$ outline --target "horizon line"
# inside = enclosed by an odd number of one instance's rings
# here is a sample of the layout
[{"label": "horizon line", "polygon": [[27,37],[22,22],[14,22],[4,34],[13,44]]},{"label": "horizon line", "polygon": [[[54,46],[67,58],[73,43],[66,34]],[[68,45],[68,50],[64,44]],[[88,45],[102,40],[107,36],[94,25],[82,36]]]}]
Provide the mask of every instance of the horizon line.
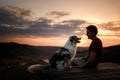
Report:
[{"label": "horizon line", "polygon": [[[25,45],[24,43],[14,42],[0,42],[1,43],[11,43],[24,45],[32,46],[43,47],[64,47],[62,46],[57,46],[47,45],[49,46],[45,45],[34,45],[25,43]],[[120,44],[115,45],[105,46],[103,46],[103,48],[106,47],[116,46],[120,45]],[[76,46],[79,47],[84,47],[88,48],[88,46]]]}]

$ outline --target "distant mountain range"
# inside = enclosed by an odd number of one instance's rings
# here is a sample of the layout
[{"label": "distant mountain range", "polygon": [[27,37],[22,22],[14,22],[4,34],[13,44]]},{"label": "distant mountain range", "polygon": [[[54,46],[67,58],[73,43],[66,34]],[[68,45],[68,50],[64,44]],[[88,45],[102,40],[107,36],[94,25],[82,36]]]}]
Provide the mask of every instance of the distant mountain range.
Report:
[{"label": "distant mountain range", "polygon": [[[44,46],[33,46],[25,44],[20,44],[12,42],[8,43],[0,43],[0,58],[9,58],[7,57],[11,58],[9,57],[24,56],[22,55],[27,56],[32,56],[30,57],[34,56],[38,57],[37,56],[41,58],[50,58],[50,56],[52,56],[55,52],[55,51],[59,49],[60,47]],[[120,65],[120,45],[115,45],[117,46],[112,46],[103,48],[102,56],[101,58],[101,62],[110,62],[119,63]],[[78,47],[77,54],[76,56],[85,56],[83,55],[87,54],[88,50],[88,48],[86,47]]]},{"label": "distant mountain range", "polygon": [[5,57],[3,58],[8,57],[23,56],[39,56],[40,58],[44,57],[48,57],[48,56],[52,55],[52,53],[56,51],[56,50],[60,48],[58,47],[44,46],[33,46],[25,44],[20,44],[12,42],[8,43],[0,43],[0,57]]},{"label": "distant mountain range", "polygon": [[102,57],[101,58],[101,62],[108,62],[119,63],[120,65],[120,45],[115,45],[117,46],[112,46],[103,48]]}]

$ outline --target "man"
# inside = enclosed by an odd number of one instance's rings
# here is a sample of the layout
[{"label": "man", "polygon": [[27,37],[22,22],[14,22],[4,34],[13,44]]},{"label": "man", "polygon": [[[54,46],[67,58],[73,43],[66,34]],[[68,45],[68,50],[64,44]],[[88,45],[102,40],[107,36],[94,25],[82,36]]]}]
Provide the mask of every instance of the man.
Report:
[{"label": "man", "polygon": [[[77,65],[81,68],[90,69],[97,69],[97,67],[99,63],[100,58],[102,50],[102,43],[100,39],[96,36],[98,32],[98,31],[97,27],[93,25],[89,25],[86,29],[87,31],[87,35],[88,39],[91,39],[92,41],[89,47],[89,52],[87,56],[82,58],[83,59],[76,60],[79,61]],[[74,64],[74,61],[73,62]]]}]

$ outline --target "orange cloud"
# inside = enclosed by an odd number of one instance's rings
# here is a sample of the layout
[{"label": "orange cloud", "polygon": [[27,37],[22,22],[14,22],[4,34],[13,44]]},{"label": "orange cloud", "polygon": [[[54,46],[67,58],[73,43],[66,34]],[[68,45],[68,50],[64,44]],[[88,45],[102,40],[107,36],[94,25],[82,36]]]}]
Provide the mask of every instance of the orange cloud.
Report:
[{"label": "orange cloud", "polygon": [[99,29],[99,33],[98,36],[102,39],[103,43],[103,46],[118,45],[120,44],[119,39],[120,41],[120,21],[112,21],[114,22],[110,22],[101,24],[98,25]]}]

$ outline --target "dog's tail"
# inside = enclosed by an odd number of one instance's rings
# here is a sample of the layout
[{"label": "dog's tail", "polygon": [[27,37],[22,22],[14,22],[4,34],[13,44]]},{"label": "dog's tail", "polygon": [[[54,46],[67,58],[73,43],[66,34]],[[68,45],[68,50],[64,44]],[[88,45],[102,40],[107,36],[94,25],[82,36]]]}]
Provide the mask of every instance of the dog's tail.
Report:
[{"label": "dog's tail", "polygon": [[27,68],[28,72],[33,73],[37,72],[39,69],[40,71],[40,69],[42,65],[38,64],[34,64],[36,65],[32,65]]}]

